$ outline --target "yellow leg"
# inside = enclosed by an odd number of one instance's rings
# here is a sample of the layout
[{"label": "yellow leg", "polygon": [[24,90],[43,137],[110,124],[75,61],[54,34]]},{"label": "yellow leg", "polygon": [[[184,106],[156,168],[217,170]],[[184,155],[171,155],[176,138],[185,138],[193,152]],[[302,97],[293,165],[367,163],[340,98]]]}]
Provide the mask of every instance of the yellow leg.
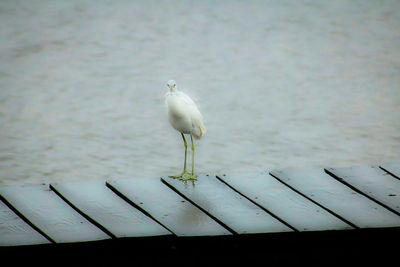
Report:
[{"label": "yellow leg", "polygon": [[195,174],[194,173],[194,159],[195,147],[192,136],[191,134],[192,153],[192,171],[190,175],[185,176],[180,179],[183,180],[197,180],[197,178]]},{"label": "yellow leg", "polygon": [[184,175],[189,174],[189,171],[188,173],[186,169],[187,161],[187,144],[186,140],[184,136],[185,135],[181,133],[184,143],[185,150],[184,167],[184,168],[182,173],[177,175],[172,175],[168,177],[173,178],[175,178],[182,179]]},{"label": "yellow leg", "polygon": [[195,148],[193,140],[192,135],[191,136],[192,152],[192,176],[194,176],[194,156]]}]

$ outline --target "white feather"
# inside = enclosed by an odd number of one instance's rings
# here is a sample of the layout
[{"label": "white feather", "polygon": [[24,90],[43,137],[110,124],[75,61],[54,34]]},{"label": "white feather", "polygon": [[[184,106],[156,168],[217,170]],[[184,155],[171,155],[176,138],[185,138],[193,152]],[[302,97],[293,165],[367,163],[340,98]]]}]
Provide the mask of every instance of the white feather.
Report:
[{"label": "white feather", "polygon": [[196,139],[200,139],[206,131],[206,127],[204,125],[202,116],[195,103],[189,96],[182,92],[176,89],[176,85],[174,81],[169,81],[168,86],[171,90],[166,94],[166,98],[165,102],[167,107],[168,117],[169,121],[173,128],[180,132],[184,134],[190,134]]}]

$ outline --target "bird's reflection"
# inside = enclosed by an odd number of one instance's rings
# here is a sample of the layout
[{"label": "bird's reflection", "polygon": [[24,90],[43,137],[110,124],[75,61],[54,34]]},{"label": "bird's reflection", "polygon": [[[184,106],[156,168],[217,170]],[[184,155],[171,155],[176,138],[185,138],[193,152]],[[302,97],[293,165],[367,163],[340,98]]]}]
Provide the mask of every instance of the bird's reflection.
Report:
[{"label": "bird's reflection", "polygon": [[195,187],[197,181],[193,180],[185,180],[187,181],[182,181],[182,182],[184,185],[185,189],[187,189],[191,186],[192,188],[196,188]]}]

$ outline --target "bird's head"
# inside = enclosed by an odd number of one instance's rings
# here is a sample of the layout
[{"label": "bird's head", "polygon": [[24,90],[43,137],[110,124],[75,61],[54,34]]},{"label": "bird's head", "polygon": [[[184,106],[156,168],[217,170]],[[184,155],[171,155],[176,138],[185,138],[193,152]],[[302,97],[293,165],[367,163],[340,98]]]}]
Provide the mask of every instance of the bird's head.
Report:
[{"label": "bird's head", "polygon": [[173,80],[169,80],[167,83],[167,87],[169,88],[170,92],[173,92],[177,90],[176,82]]}]

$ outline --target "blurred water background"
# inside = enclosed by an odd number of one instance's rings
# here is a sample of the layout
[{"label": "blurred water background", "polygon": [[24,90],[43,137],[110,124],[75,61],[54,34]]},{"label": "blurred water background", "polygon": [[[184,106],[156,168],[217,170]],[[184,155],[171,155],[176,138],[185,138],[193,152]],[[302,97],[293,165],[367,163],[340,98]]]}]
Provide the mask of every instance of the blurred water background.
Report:
[{"label": "blurred water background", "polygon": [[179,88],[189,94],[196,102],[203,114],[208,133],[196,145],[196,164],[198,173],[255,171],[285,168],[305,168],[379,163],[399,160],[400,142],[400,1],[181,1],[3,1],[0,6],[0,185],[91,179],[159,177],[180,172],[183,164],[183,146],[180,135],[168,125],[164,104],[167,80],[176,79]]}]

